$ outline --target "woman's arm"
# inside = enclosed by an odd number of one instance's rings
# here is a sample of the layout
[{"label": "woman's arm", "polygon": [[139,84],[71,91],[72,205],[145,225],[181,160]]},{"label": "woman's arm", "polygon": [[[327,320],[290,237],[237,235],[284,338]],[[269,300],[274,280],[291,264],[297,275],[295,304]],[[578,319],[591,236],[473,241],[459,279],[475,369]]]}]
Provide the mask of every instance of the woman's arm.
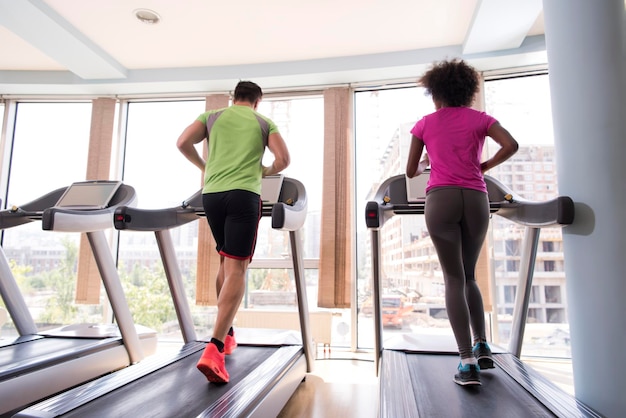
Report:
[{"label": "woman's arm", "polygon": [[411,143],[409,153],[406,170],[406,175],[410,178],[415,177],[423,173],[430,163],[427,154],[420,162],[424,148],[424,144],[422,140],[413,135],[412,136]]},{"label": "woman's arm", "polygon": [[495,142],[499,144],[501,148],[489,159],[481,163],[481,170],[484,174],[488,170],[500,164],[508,159],[517,152],[519,146],[517,142],[508,131],[497,122],[492,124],[487,133]]}]

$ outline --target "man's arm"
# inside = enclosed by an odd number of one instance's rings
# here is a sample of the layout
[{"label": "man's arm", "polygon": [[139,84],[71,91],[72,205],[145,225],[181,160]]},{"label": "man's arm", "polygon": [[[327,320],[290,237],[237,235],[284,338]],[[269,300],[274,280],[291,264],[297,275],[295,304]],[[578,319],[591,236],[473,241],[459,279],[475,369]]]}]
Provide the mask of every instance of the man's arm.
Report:
[{"label": "man's arm", "polygon": [[179,150],[190,162],[203,171],[205,170],[205,162],[196,149],[194,145],[200,142],[206,138],[206,126],[200,121],[197,120],[187,127],[179,137],[176,144]]},{"label": "man's arm", "polygon": [[273,133],[269,135],[268,142],[268,147],[274,158],[273,163],[268,167],[263,166],[263,177],[280,173],[283,170],[289,166],[290,162],[290,155],[285,142],[280,133]]}]

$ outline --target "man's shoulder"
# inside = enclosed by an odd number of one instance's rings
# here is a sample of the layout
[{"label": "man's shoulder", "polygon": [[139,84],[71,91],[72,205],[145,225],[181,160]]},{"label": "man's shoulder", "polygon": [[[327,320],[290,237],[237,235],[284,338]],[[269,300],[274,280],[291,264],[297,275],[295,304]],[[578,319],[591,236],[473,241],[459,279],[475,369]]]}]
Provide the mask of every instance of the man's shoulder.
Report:
[{"label": "man's shoulder", "polygon": [[253,110],[253,111],[257,118],[257,120],[260,119],[266,122],[269,128],[269,133],[273,133],[278,131],[277,125],[275,123],[272,119],[262,114],[255,110]]},{"label": "man's shoulder", "polygon": [[225,111],[228,108],[222,108],[220,109],[214,109],[206,111],[198,116],[197,120],[198,120],[206,124],[207,120],[213,115],[213,117],[217,116]]}]

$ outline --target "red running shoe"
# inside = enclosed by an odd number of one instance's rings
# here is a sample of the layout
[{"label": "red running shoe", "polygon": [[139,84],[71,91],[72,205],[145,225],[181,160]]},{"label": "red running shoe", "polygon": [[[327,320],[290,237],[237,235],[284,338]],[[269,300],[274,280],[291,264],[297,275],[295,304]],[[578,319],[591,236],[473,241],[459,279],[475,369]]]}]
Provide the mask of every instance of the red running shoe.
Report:
[{"label": "red running shoe", "polygon": [[237,346],[237,343],[233,333],[232,337],[231,335],[227,335],[225,338],[224,345],[224,354],[226,355],[230,355]]},{"label": "red running shoe", "polygon": [[204,374],[209,382],[218,383],[229,383],[229,375],[225,367],[225,353],[220,353],[215,344],[208,343],[196,367]]}]

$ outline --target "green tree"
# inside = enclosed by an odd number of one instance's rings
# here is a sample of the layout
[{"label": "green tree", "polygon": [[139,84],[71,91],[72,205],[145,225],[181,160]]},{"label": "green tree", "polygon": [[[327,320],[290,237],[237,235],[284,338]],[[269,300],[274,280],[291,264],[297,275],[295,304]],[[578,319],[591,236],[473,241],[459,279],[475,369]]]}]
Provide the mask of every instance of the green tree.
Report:
[{"label": "green tree", "polygon": [[[9,267],[13,274],[17,283],[21,290],[24,285],[27,281],[26,276],[27,273],[33,269],[29,266],[19,266],[15,260],[8,260]],[[3,298],[0,298],[0,307],[6,308]]]},{"label": "green tree", "polygon": [[138,264],[133,267],[130,273],[121,278],[129,307],[135,323],[152,328],[158,331],[162,331],[165,324],[176,319],[176,315],[166,277],[162,266],[150,268]]},{"label": "green tree", "polygon": [[65,249],[64,257],[61,260],[59,268],[50,271],[44,272],[32,278],[31,283],[41,282],[45,284],[45,289],[53,292],[52,296],[47,300],[45,309],[39,318],[40,322],[48,324],[63,324],[72,323],[75,319],[78,309],[74,302],[74,298],[76,286],[76,274],[78,255],[78,249],[76,243],[67,236],[62,242]]},{"label": "green tree", "polygon": [[249,291],[261,289],[266,278],[269,273],[269,269],[249,269],[247,273],[248,287]]},{"label": "green tree", "polygon": [[22,265],[18,265],[16,260],[10,259],[12,260],[8,260],[9,266],[16,281],[22,293],[32,293],[34,290],[31,284],[31,279],[29,278],[29,274],[32,270],[32,266]]}]

